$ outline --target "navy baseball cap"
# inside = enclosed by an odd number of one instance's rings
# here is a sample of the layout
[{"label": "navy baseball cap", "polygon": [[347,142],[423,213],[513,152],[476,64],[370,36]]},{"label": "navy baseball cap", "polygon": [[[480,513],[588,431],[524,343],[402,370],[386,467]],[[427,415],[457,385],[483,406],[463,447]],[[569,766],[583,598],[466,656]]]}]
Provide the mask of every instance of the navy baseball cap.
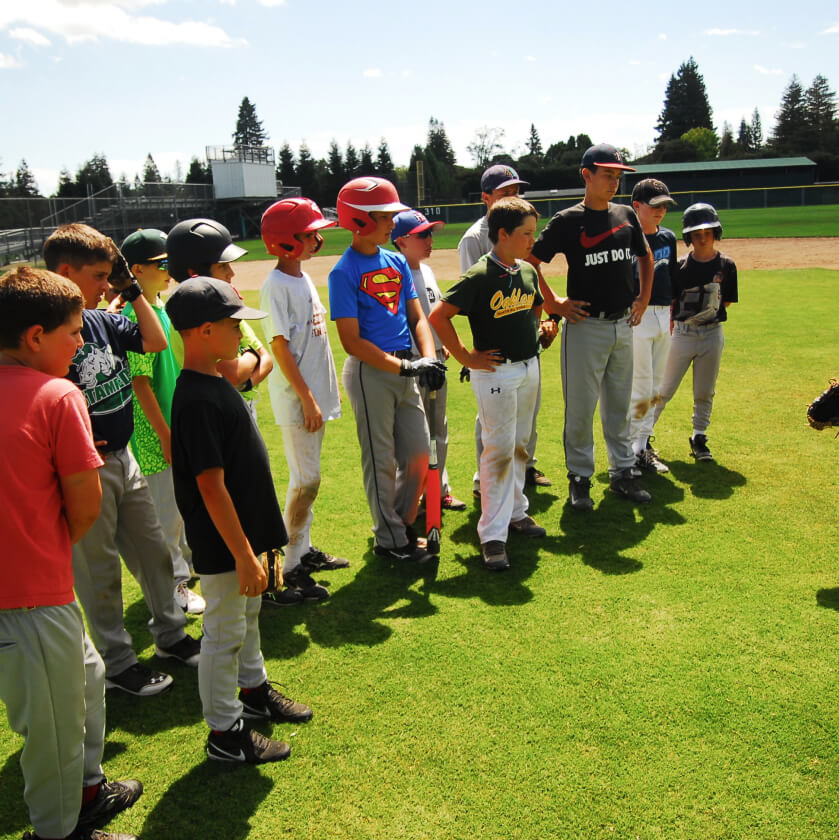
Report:
[{"label": "navy baseball cap", "polygon": [[156,229],[140,229],[127,236],[121,245],[120,250],[129,266],[162,260],[167,258],[166,239],[166,234]]},{"label": "navy baseball cap", "polygon": [[432,228],[439,226],[443,226],[445,223],[441,221],[430,222],[424,214],[416,210],[407,210],[399,213],[394,219],[394,226],[391,236],[391,241],[395,244],[397,239],[402,236],[421,233]]},{"label": "navy baseball cap", "polygon": [[633,167],[626,165],[621,154],[613,145],[602,143],[590,147],[583,153],[581,164],[581,168],[586,168],[592,171],[595,166],[626,171],[636,171]]},{"label": "navy baseball cap", "polygon": [[217,322],[226,318],[258,320],[267,317],[268,313],[245,306],[240,296],[231,284],[211,277],[199,276],[189,279],[179,284],[166,303],[165,308],[175,329],[179,331],[196,327],[208,322]]},{"label": "navy baseball cap", "polygon": [[510,167],[502,164],[496,164],[486,169],[483,173],[481,179],[481,193],[490,193],[498,189],[514,184],[529,186],[529,182],[519,179],[517,172]]},{"label": "navy baseball cap", "polygon": [[676,201],[671,196],[668,188],[662,181],[651,178],[640,180],[634,187],[631,199],[634,203],[636,201],[654,207],[658,207],[665,204],[671,207],[678,206]]}]

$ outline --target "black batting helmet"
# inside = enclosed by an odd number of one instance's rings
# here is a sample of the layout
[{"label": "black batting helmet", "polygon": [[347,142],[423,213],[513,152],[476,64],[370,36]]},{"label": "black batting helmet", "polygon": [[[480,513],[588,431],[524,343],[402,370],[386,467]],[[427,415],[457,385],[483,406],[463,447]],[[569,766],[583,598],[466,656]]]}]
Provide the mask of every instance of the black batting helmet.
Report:
[{"label": "black batting helmet", "polygon": [[712,205],[705,203],[694,203],[683,212],[683,223],[682,234],[685,244],[690,245],[691,241],[690,235],[692,231],[704,229],[714,229],[714,237],[717,241],[722,237],[722,226],[716,210]]},{"label": "black batting helmet", "polygon": [[166,249],[168,254],[170,275],[179,283],[188,278],[188,269],[196,270],[217,263],[234,261],[248,252],[233,243],[231,235],[225,226],[214,220],[203,218],[195,218],[179,222],[170,231],[166,240]]}]

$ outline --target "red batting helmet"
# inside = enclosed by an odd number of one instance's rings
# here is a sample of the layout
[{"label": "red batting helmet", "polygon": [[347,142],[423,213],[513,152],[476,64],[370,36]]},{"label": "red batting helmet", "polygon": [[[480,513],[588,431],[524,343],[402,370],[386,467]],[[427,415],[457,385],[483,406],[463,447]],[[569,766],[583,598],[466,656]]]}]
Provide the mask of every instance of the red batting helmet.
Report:
[{"label": "red batting helmet", "polygon": [[365,234],[369,233],[376,227],[369,212],[396,212],[411,209],[400,201],[396,188],[389,180],[371,176],[353,179],[340,190],[337,201],[338,225],[354,233]]},{"label": "red batting helmet", "polygon": [[[261,236],[269,253],[275,256],[296,259],[302,253],[303,245],[294,235],[311,232],[337,224],[324,218],[318,205],[310,199],[297,197],[280,200],[271,205],[264,213],[261,220]],[[323,243],[323,237],[318,234],[316,252],[320,249]]]}]

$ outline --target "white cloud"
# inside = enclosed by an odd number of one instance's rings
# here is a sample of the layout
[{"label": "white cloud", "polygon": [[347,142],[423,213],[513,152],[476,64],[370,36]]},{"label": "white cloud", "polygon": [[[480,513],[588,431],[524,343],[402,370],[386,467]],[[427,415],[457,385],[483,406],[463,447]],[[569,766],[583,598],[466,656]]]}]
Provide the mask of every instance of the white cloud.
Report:
[{"label": "white cloud", "polygon": [[28,23],[62,37],[69,43],[100,39],[155,46],[187,45],[213,48],[242,46],[248,43],[243,39],[233,38],[217,26],[199,21],[185,21],[176,23],[152,17],[131,15],[125,8],[134,9],[160,2],[160,0],[86,0],[78,2],[74,0],[31,0],[25,4],[15,4],[14,10],[9,3],[0,5],[0,30],[12,23]]},{"label": "white cloud", "polygon": [[628,63],[633,66],[639,66],[641,65],[641,61],[636,59],[631,59]]},{"label": "white cloud", "polygon": [[17,39],[35,46],[48,46],[52,43],[42,33],[27,27],[9,29],[8,35],[13,38]]},{"label": "white cloud", "polygon": [[13,56],[1,53],[0,54],[0,69],[9,69],[21,67],[23,65]]},{"label": "white cloud", "polygon": [[537,59],[533,56],[529,55],[525,57],[525,60],[528,62],[535,62],[536,60]]},{"label": "white cloud", "polygon": [[754,68],[759,74],[764,75],[770,75],[777,76],[784,75],[784,71],[780,69],[774,68],[767,68],[759,64],[755,64]]},{"label": "white cloud", "polygon": [[715,36],[724,36],[739,35],[756,36],[760,34],[759,30],[744,30],[733,28],[728,29],[712,28],[704,31],[704,35]]},{"label": "white cloud", "polygon": [[835,25],[823,30],[821,34],[835,34],[839,33],[839,25]]},{"label": "white cloud", "polygon": [[259,0],[259,3],[263,6],[271,8],[285,5],[285,0]]},{"label": "white cloud", "polygon": [[382,72],[380,68],[368,68],[363,71],[363,76],[367,78],[379,78],[382,76]]},{"label": "white cloud", "polygon": [[666,33],[661,33],[658,35],[658,39],[662,41],[666,41],[668,37]]}]

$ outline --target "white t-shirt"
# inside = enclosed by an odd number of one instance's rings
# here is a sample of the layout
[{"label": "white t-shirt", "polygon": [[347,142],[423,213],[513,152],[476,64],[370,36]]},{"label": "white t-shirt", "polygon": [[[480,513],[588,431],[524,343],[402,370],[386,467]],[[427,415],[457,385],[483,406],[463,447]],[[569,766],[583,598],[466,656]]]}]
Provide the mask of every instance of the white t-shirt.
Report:
[{"label": "white t-shirt", "polygon": [[[269,314],[262,322],[268,345],[276,335],[284,338],[303,378],[319,406],[325,421],[340,417],[340,400],[335,367],[327,332],[326,311],[308,274],[302,271],[302,277],[295,277],[273,268],[267,277],[261,291],[261,308]],[[269,376],[269,396],[277,425],[295,425],[304,423],[302,406],[295,390],[285,377],[277,363]]]},{"label": "white t-shirt", "polygon": [[[420,268],[411,270],[414,284],[421,307],[427,319],[432,308],[442,297],[432,269],[426,263],[420,263]],[[443,345],[435,331],[431,328],[436,350],[440,351]],[[415,356],[420,355],[412,334],[412,351]]]},{"label": "white t-shirt", "polygon": [[463,235],[458,246],[458,251],[461,273],[465,274],[482,256],[492,250],[492,244],[489,237],[488,216],[486,215],[475,222]]}]

